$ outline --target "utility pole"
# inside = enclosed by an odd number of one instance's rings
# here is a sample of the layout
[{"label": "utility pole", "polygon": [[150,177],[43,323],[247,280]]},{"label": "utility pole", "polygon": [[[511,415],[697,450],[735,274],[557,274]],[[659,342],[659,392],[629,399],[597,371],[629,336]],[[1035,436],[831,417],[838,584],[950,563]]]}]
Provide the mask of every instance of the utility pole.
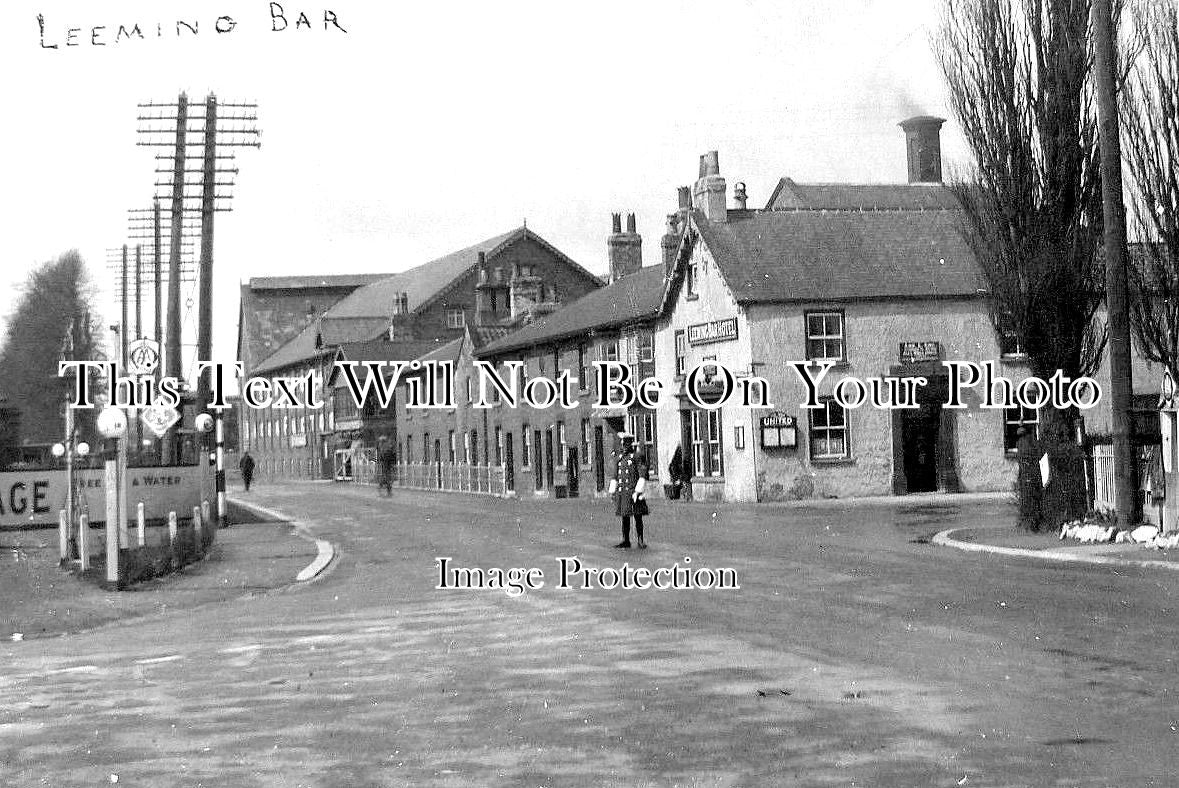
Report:
[{"label": "utility pole", "polygon": [[1131,442],[1130,406],[1133,394],[1130,335],[1128,313],[1128,292],[1126,223],[1121,172],[1120,130],[1116,80],[1117,69],[1111,0],[1094,0],[1091,9],[1091,27],[1094,31],[1095,61],[1098,107],[1100,159],[1103,203],[1108,321],[1108,339],[1110,362],[1116,512],[1119,524],[1130,525],[1134,518],[1133,453]]},{"label": "utility pole", "polygon": [[128,368],[128,343],[127,336],[129,332],[128,327],[128,244],[123,244],[122,248],[121,265],[121,322],[119,328],[121,371],[125,373]]},{"label": "utility pole", "polygon": [[[204,148],[202,165],[200,262],[198,270],[199,304],[200,310],[198,324],[198,361],[213,361],[211,347],[212,343],[213,277],[213,247],[216,189],[217,105],[215,96],[209,93],[205,106]],[[198,380],[198,408],[204,408],[210,400],[210,370],[206,370]]]}]

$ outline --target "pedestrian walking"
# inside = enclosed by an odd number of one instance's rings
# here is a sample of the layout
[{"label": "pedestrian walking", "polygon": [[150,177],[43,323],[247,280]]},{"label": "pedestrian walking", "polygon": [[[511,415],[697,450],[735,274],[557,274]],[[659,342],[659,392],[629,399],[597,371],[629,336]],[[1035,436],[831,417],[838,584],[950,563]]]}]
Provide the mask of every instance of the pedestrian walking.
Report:
[{"label": "pedestrian walking", "polygon": [[247,450],[240,459],[239,466],[246,491],[248,492],[252,481],[255,467],[255,461]]},{"label": "pedestrian walking", "polygon": [[635,454],[635,436],[628,432],[620,432],[618,436],[621,448],[616,464],[615,476],[611,481],[609,490],[615,501],[616,516],[621,517],[623,540],[614,547],[621,548],[630,548],[631,521],[633,517],[638,546],[641,550],[648,547],[644,539],[643,517],[649,513],[649,508],[645,498],[645,492],[648,474],[648,467],[644,457]]},{"label": "pedestrian walking", "polygon": [[386,436],[382,436],[378,441],[378,464],[379,468],[378,493],[385,491],[388,496],[392,497],[392,477],[396,458],[395,449]]}]

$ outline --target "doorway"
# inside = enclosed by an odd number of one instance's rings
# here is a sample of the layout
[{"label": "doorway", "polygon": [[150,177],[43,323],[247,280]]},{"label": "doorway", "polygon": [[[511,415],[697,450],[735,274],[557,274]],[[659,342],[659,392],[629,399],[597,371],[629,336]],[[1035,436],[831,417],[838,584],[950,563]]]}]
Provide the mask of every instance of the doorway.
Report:
[{"label": "doorway", "polygon": [[894,456],[894,493],[901,494],[942,491],[950,492],[957,491],[956,451],[953,438],[955,426],[953,410],[942,408],[948,392],[948,378],[944,375],[928,376],[928,384],[916,390],[919,408],[893,410]]},{"label": "doorway", "polygon": [[602,492],[606,489],[605,474],[604,441],[604,434],[602,425],[596,425],[594,428],[594,439],[593,458],[595,478],[595,487],[597,492]]},{"label": "doorway", "polygon": [[573,498],[579,497],[579,475],[580,465],[577,447],[569,447],[567,451],[566,465],[567,491],[568,497]]}]

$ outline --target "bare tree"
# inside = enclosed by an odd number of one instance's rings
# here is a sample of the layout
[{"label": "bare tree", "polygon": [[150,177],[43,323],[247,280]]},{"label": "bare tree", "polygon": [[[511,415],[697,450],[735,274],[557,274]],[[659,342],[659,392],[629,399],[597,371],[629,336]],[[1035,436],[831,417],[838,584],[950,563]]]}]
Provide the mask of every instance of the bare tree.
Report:
[{"label": "bare tree", "polygon": [[1133,60],[1124,100],[1126,160],[1136,188],[1130,204],[1136,232],[1142,243],[1136,247],[1130,270],[1134,296],[1131,300],[1131,324],[1141,352],[1147,359],[1166,365],[1174,375],[1179,376],[1179,9],[1173,3],[1156,0],[1131,5],[1139,48]]},{"label": "bare tree", "polygon": [[[963,205],[965,235],[987,278],[994,326],[1001,336],[1013,336],[1027,355],[1031,373],[1046,380],[1059,370],[1071,378],[1091,373],[1099,363],[1105,340],[1104,326],[1095,318],[1103,296],[1103,271],[1099,256],[1102,214],[1095,103],[1090,78],[1092,59],[1089,36],[1090,0],[945,0],[944,14],[935,49],[948,84],[952,107],[974,157],[973,165],[953,187]],[[1083,513],[1087,503],[1083,455],[1074,443],[1074,412],[1044,408],[1039,415],[1039,440],[1032,445],[1037,458],[1047,452],[1051,465],[1050,481],[1041,501],[1021,498],[1021,523],[1030,528],[1050,527]],[[1021,490],[1038,491],[1038,471],[1024,459],[1020,465]]]}]

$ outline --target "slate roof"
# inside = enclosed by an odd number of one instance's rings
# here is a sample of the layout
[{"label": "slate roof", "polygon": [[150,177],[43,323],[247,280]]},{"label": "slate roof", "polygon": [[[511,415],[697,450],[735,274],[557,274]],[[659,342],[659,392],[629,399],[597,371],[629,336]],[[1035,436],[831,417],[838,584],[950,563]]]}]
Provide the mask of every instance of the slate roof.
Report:
[{"label": "slate roof", "polygon": [[550,314],[479,349],[476,355],[487,356],[548,343],[574,336],[583,336],[590,332],[617,327],[655,317],[660,310],[665,282],[663,265],[656,265],[643,268],[601,289],[594,291]]},{"label": "slate roof", "polygon": [[835,301],[865,299],[914,298],[977,296],[985,283],[980,267],[961,235],[959,211],[922,210],[914,211],[765,211],[733,222],[711,223],[696,211],[692,220],[739,302]]},{"label": "slate roof", "polygon": [[256,277],[249,279],[248,287],[253,290],[317,288],[349,287],[354,288],[376,282],[391,275],[387,273],[376,273],[374,274],[350,274],[294,276]]},{"label": "slate roof", "polygon": [[319,321],[313,321],[294,337],[252,369],[246,371],[252,375],[262,375],[277,371],[298,363],[334,353],[335,349],[331,347],[316,347],[316,340],[319,330]]},{"label": "slate roof", "polygon": [[781,178],[767,202],[766,210],[854,210],[858,211],[923,210],[959,210],[960,206],[952,191],[941,184],[924,183],[888,184],[799,184],[788,178]]}]

